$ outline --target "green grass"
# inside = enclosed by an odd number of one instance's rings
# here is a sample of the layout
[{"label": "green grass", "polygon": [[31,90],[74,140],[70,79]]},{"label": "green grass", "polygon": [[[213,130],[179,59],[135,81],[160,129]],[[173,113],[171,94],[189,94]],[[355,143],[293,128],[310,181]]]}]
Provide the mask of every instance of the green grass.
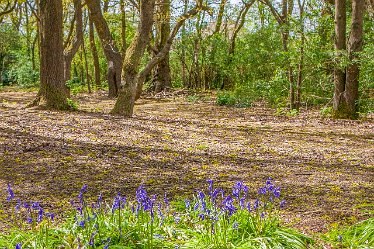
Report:
[{"label": "green grass", "polygon": [[338,228],[338,227],[333,229],[323,236],[323,239],[334,246],[334,248],[365,249],[374,248],[374,217],[369,219],[365,220],[351,226]]}]

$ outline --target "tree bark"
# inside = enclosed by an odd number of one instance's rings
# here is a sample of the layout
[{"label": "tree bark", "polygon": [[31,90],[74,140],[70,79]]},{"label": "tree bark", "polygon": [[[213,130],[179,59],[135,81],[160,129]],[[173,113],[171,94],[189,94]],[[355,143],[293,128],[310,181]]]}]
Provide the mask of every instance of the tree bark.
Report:
[{"label": "tree bark", "polygon": [[108,62],[108,66],[107,77],[109,88],[109,97],[115,97],[118,95],[118,91],[121,84],[121,72],[123,63],[121,54],[117,47],[111,34],[107,23],[102,13],[100,4],[100,0],[86,0],[87,5],[91,14],[92,21],[94,22],[97,32],[101,41],[104,53],[106,58]]},{"label": "tree bark", "polygon": [[89,12],[89,34],[90,46],[93,59],[94,68],[95,84],[97,88],[101,88],[101,82],[100,69],[99,58],[97,49],[95,41],[94,26]]},{"label": "tree bark", "polygon": [[[363,20],[365,4],[364,0],[352,0],[352,6],[351,29],[348,42],[348,52],[349,64],[345,72],[336,66],[335,72],[335,81],[334,104],[333,106],[334,110],[334,118],[340,118],[357,119],[357,103],[358,99],[359,77],[360,72],[358,59],[359,57],[358,53],[362,50],[363,40]],[[336,42],[335,46],[338,53],[343,49],[345,49],[345,31],[341,31],[341,26],[346,23],[345,10],[343,16],[343,9],[345,9],[345,2],[337,0],[336,5]],[[343,42],[343,34],[344,36],[344,45]]]},{"label": "tree bark", "polygon": [[153,17],[155,5],[155,0],[140,0],[140,21],[137,32],[130,46],[127,50],[123,64],[123,69],[121,86],[118,93],[118,97],[114,107],[111,113],[127,117],[131,117],[133,113],[134,106],[138,83],[137,76],[141,59],[144,54],[145,50],[150,38],[150,34],[152,30],[153,22]]},{"label": "tree bark", "polygon": [[[336,0],[335,3],[335,49],[337,61],[337,64],[339,63],[342,57],[346,50],[346,0]],[[346,75],[345,68],[341,68],[340,66],[336,65],[334,71],[334,87],[335,85],[334,91],[333,108],[335,113],[334,116],[340,116],[339,111],[341,104],[342,96],[345,90],[345,83]]]},{"label": "tree bark", "polygon": [[[170,0],[159,0],[159,7],[157,23],[156,27],[157,29],[157,35],[156,40],[157,44],[156,47],[159,52],[166,44],[170,35]],[[170,54],[168,50],[163,59],[158,63],[155,74],[155,78],[154,80],[155,84],[154,89],[155,93],[158,93],[167,89],[171,88],[171,81],[170,58]]]},{"label": "tree bark", "polygon": [[[74,3],[75,17],[74,17],[76,25],[75,28],[75,37],[73,42],[70,47],[65,48],[64,55],[64,78],[65,82],[66,82],[71,79],[71,64],[74,57],[78,51],[83,42],[83,20],[82,7],[81,0],[74,0]],[[67,47],[69,43],[68,41],[67,45]]]},{"label": "tree bark", "polygon": [[41,83],[39,95],[46,101],[46,106],[49,108],[62,110],[69,109],[67,101],[69,94],[69,92],[65,84],[64,77],[63,42],[63,17],[62,0],[40,0],[40,7],[41,42],[40,51],[41,55],[40,62],[40,79]]}]

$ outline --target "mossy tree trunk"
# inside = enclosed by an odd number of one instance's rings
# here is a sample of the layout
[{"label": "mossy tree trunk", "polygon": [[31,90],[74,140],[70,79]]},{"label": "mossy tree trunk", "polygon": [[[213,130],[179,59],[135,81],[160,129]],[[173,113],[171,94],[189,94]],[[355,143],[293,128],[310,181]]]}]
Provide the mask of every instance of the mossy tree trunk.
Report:
[{"label": "mossy tree trunk", "polygon": [[[107,77],[109,88],[109,97],[114,97],[118,96],[118,91],[121,84],[121,75],[123,58],[119,50],[114,41],[107,23],[104,17],[101,9],[100,0],[86,0],[86,2],[90,12],[90,16],[95,25],[98,35],[102,44],[103,50],[108,63]],[[106,8],[104,4],[104,13]],[[108,1],[104,2],[107,3]]]},{"label": "mossy tree trunk", "polygon": [[[365,5],[363,0],[352,0],[352,6],[351,29],[348,42],[348,51],[349,65],[345,68],[336,67],[334,73],[334,81],[335,85],[333,107],[333,114],[334,118],[357,119],[357,108],[359,79],[359,70],[358,53],[362,50],[363,36],[363,17]],[[335,48],[339,59],[346,50],[346,2],[342,0],[336,0],[335,9],[336,7],[335,24],[335,35],[336,33]]]},{"label": "mossy tree trunk", "polygon": [[40,55],[41,55],[40,62],[40,79],[41,83],[40,87],[39,96],[46,101],[46,107],[54,109],[63,110],[70,109],[66,99],[69,97],[69,91],[65,84],[64,75],[63,39],[63,15],[62,0],[40,0],[40,24],[41,28],[40,34],[41,38]]}]

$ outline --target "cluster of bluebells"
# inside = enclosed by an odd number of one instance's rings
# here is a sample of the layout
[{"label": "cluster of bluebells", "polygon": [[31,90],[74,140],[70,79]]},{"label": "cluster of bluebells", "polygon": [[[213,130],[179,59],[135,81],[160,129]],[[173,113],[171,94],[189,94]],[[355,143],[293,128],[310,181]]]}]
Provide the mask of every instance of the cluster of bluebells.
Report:
[{"label": "cluster of bluebells", "polygon": [[18,198],[19,199],[15,199],[15,195],[12,189],[10,184],[8,184],[7,189],[8,196],[7,198],[7,202],[11,202],[15,201],[15,207],[14,207],[17,214],[24,213],[26,213],[26,222],[29,224],[38,224],[42,222],[44,218],[54,221],[55,215],[54,213],[45,212],[45,211],[42,207],[39,202],[26,201],[22,201]]},{"label": "cluster of bluebells", "polygon": [[[285,204],[285,200],[280,200],[280,188],[274,185],[270,177],[266,182],[265,186],[259,188],[257,197],[253,196],[249,196],[249,188],[244,183],[240,181],[234,184],[232,191],[227,193],[221,188],[214,188],[213,180],[208,180],[208,190],[207,195],[201,190],[196,192],[195,203],[191,204],[191,200],[185,198],[185,205],[187,210],[198,212],[198,217],[202,220],[208,219],[212,222],[212,226],[220,219],[229,219],[239,211],[246,211],[254,215],[258,215],[262,218],[265,218],[267,212],[279,205],[279,208],[284,208]],[[232,225],[234,229],[238,229],[239,225],[234,219]]]},{"label": "cluster of bluebells", "polygon": [[[140,186],[136,191],[135,200],[130,202],[123,196],[119,193],[115,196],[111,205],[104,205],[103,198],[101,194],[93,203],[89,204],[85,197],[88,187],[86,184],[80,189],[77,199],[71,201],[71,205],[75,210],[75,227],[84,231],[89,231],[87,244],[93,247],[99,244],[103,245],[104,249],[108,248],[112,240],[109,238],[103,239],[100,235],[99,218],[99,214],[110,215],[113,217],[118,215],[119,223],[118,227],[120,236],[122,237],[121,217],[121,213],[132,215],[136,220],[150,224],[162,229],[165,220],[172,220],[176,226],[185,218],[190,219],[195,219],[197,223],[202,222],[211,224],[211,232],[215,234],[214,225],[221,220],[229,221],[228,223],[233,229],[238,230],[241,224],[234,217],[237,212],[246,212],[251,215],[254,215],[262,219],[276,207],[284,208],[285,201],[280,199],[281,195],[280,188],[275,186],[271,178],[269,178],[264,186],[259,189],[257,194],[250,194],[249,189],[244,183],[240,181],[234,184],[231,191],[226,191],[221,188],[215,188],[213,180],[207,180],[208,186],[207,190],[201,190],[197,191],[193,199],[185,199],[186,213],[178,213],[171,207],[170,202],[166,194],[159,200],[157,200],[157,195],[149,195],[144,186]],[[54,221],[54,214],[46,213],[38,202],[21,202],[18,198],[15,209],[19,212],[22,208],[28,212],[27,223],[40,222],[46,217]],[[11,202],[16,198],[9,184],[7,201]],[[167,235],[159,234],[160,230],[150,236],[163,240]],[[100,238],[100,242],[96,243],[95,238]],[[21,244],[17,244],[17,248],[21,248]],[[77,237],[79,245],[81,242]],[[145,220],[142,218],[149,217]]]}]

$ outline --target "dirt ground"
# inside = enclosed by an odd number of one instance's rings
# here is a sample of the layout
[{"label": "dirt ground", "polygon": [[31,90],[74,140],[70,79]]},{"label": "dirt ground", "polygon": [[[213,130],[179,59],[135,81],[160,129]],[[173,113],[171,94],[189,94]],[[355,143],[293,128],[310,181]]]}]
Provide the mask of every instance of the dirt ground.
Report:
[{"label": "dirt ground", "polygon": [[[185,98],[143,99],[137,104],[134,117],[130,119],[112,116],[108,114],[115,101],[106,98],[105,93],[79,95],[76,99],[80,104],[80,112],[57,112],[38,109],[23,109],[36,93],[16,92],[0,92],[0,207],[9,208],[6,200],[6,183],[11,183],[17,196],[24,200],[40,201],[52,210],[60,210],[67,206],[70,199],[75,198],[81,186],[85,183],[89,185],[89,194],[95,196],[101,192],[106,196],[113,196],[119,191],[133,196],[138,185],[143,183],[153,192],[160,193],[167,191],[170,196],[191,194],[195,190],[206,185],[206,179],[213,179],[221,186],[228,186],[239,179],[251,186],[252,194],[271,176],[281,188],[288,205],[284,214],[285,221],[307,232],[322,232],[332,223],[364,218],[366,214],[374,211],[374,123],[372,118],[362,121],[337,121],[321,118],[318,111],[307,111],[296,117],[276,116],[274,110],[259,106],[246,109],[220,107],[208,102],[188,102]],[[0,229],[6,224],[1,222]]]}]

